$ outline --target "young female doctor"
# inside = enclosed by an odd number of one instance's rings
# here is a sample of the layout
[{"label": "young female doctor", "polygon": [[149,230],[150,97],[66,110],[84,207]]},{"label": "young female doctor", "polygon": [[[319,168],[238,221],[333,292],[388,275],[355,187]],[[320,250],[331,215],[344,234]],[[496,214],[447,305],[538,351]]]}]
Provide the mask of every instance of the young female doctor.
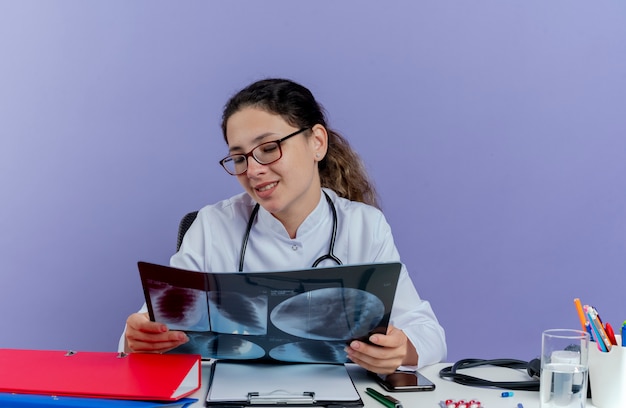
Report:
[{"label": "young female doctor", "polygon": [[[170,260],[172,266],[184,269],[202,271],[274,271],[321,266],[401,261],[389,227],[383,215],[376,207],[376,195],[356,154],[342,137],[327,126],[323,110],[308,89],[292,81],[283,79],[268,79],[253,83],[235,95],[224,107],[222,129],[229,153],[220,163],[228,173],[236,177],[245,192],[200,210],[196,219],[186,234],[180,249]],[[420,299],[404,265],[398,284],[387,335],[375,334],[370,337],[371,344],[354,340],[345,348],[348,358],[371,372],[388,373],[401,366],[419,367],[441,361],[446,357],[445,335],[428,302]],[[165,324],[149,321],[145,306],[141,311],[129,316],[120,344],[127,352],[165,352],[188,341],[184,332],[168,330]]]}]

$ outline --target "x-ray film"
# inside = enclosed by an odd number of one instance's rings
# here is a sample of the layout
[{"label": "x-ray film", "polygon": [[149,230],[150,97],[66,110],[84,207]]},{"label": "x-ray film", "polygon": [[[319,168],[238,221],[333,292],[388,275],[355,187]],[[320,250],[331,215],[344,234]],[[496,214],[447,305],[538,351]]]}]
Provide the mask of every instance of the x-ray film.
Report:
[{"label": "x-ray film", "polygon": [[389,263],[341,266],[280,272],[234,273],[210,273],[190,271],[143,262],[138,263],[140,275],[151,320],[167,324],[170,329],[186,331],[190,341],[172,352],[201,354],[204,359],[277,361],[284,362],[347,363],[344,347],[353,339],[367,340],[372,333],[386,333],[401,266],[401,263]]}]

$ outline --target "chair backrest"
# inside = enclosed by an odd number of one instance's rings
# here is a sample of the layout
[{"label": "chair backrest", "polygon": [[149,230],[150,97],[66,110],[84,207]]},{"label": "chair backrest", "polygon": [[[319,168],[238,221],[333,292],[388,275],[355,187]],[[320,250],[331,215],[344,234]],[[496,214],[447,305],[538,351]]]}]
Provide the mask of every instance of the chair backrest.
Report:
[{"label": "chair backrest", "polygon": [[179,225],[177,241],[176,251],[178,251],[182,243],[185,234],[191,225],[197,217],[198,211],[192,211],[194,212],[187,213],[181,220]]}]

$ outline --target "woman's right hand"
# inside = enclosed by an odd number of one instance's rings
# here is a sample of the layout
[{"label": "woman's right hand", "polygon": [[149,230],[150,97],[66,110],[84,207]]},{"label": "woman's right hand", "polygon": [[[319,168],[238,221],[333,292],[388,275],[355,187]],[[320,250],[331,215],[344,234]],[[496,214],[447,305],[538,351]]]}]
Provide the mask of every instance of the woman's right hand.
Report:
[{"label": "woman's right hand", "polygon": [[170,331],[165,324],[150,321],[148,313],[134,313],[128,317],[126,324],[125,343],[125,352],[163,353],[181,345],[185,343],[189,340],[185,333],[181,331]]}]

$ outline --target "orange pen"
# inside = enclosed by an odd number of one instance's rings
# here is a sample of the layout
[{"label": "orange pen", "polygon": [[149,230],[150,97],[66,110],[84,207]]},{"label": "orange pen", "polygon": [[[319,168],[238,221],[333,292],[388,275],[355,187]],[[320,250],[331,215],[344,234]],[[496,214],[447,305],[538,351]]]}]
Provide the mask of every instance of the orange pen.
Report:
[{"label": "orange pen", "polygon": [[587,319],[585,318],[585,314],[584,314],[580,299],[575,297],[574,302],[580,320],[581,326],[583,331],[587,331],[586,322],[587,324]]}]

